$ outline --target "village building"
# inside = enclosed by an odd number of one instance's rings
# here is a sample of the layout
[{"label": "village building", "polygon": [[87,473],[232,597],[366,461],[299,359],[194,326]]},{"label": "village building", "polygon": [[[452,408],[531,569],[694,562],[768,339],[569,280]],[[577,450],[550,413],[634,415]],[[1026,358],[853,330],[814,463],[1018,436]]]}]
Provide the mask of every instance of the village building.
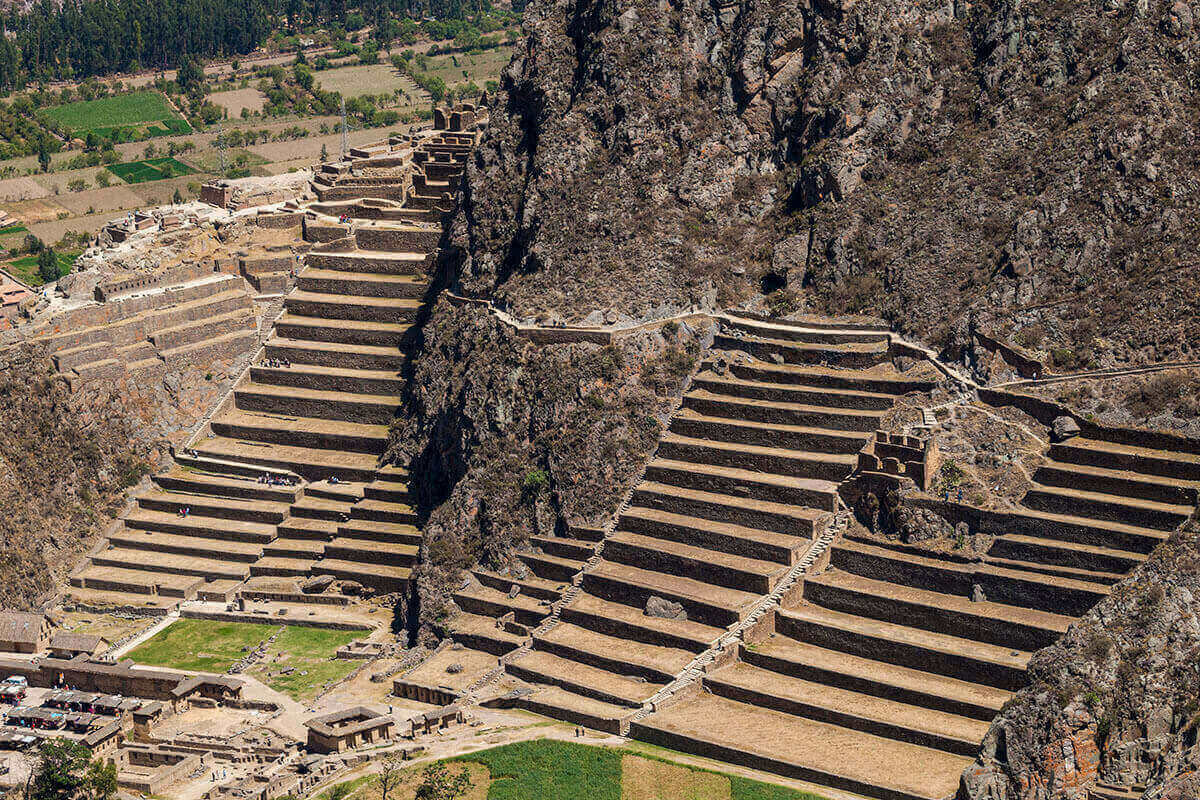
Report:
[{"label": "village building", "polygon": [[48,647],[50,655],[54,657],[70,659],[78,655],[97,656],[103,653],[108,647],[108,642],[102,637],[92,634],[71,633],[59,630],[52,635]]},{"label": "village building", "polygon": [[362,706],[358,706],[315,717],[304,724],[308,729],[307,745],[311,751],[322,753],[338,753],[391,739],[395,723],[392,718]]},{"label": "village building", "polygon": [[43,650],[50,634],[50,623],[45,614],[4,610],[0,612],[0,651],[33,654]]}]

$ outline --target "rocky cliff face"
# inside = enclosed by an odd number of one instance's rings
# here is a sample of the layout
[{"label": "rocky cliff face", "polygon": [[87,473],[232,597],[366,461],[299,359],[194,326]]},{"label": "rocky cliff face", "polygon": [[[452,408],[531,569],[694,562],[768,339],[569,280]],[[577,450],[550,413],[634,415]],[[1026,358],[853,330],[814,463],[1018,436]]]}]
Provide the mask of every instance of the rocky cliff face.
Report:
[{"label": "rocky cliff face", "polygon": [[125,489],[137,483],[148,470],[157,450],[138,433],[139,423],[120,395],[95,393],[72,396],[63,381],[54,378],[52,361],[37,348],[23,346],[0,353],[0,509],[0,586],[4,587],[6,607],[29,607],[47,597],[56,580],[61,580],[94,534],[98,533],[118,510]]},{"label": "rocky cliff face", "polygon": [[457,234],[466,254],[456,279],[460,291],[498,297],[521,316],[610,319],[742,299],[759,289],[808,288],[802,302],[836,311],[881,311],[901,329],[955,349],[966,345],[967,310],[977,311],[976,325],[1048,353],[1058,366],[1185,357],[1195,343],[1192,205],[1196,203],[1197,41],[1192,8],[1185,0],[1134,0],[942,2],[759,0],[662,3],[645,0],[542,1],[528,6],[525,44],[504,75],[491,132],[470,169]]},{"label": "rocky cliff face", "polygon": [[1148,799],[1197,797],[1196,771],[1200,766],[1200,699],[1200,622],[1195,615],[1200,588],[1200,527],[1193,523],[1155,551],[1151,558],[1052,646],[1036,653],[1030,667],[1031,684],[1007,703],[986,737],[979,762],[963,776],[964,795],[991,800],[1014,798],[1087,798],[1086,788],[1098,779],[1113,784],[1146,786]]}]

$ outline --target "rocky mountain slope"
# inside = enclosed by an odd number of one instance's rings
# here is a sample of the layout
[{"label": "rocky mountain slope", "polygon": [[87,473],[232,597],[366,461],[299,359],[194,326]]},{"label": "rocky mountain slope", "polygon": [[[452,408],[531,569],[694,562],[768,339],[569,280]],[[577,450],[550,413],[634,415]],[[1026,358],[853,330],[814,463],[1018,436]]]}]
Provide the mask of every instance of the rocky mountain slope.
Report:
[{"label": "rocky mountain slope", "polygon": [[[931,342],[948,357],[976,363],[974,331],[1038,352],[1054,370],[1196,358],[1198,274],[1194,266],[1199,45],[1193,6],[1185,0],[999,0],[902,3],[885,0],[681,2],[533,0],[525,13],[526,37],[493,99],[492,127],[469,167],[445,273],[454,292],[494,304],[529,322],[622,323],[752,301],[779,313],[801,310],[878,313],[909,336]],[[510,532],[601,520],[615,505],[655,434],[636,420],[665,407],[671,388],[648,392],[641,369],[604,374],[604,356],[595,346],[530,347],[478,308],[443,303],[426,329],[392,453],[424,475],[429,525],[420,614],[435,627],[457,570],[477,557],[501,565],[521,537]],[[1193,544],[1182,536],[1065,640],[1039,657],[1036,686],[1020,694],[989,736],[989,750],[963,786],[973,798],[1082,797],[1084,781],[1065,777],[1066,741],[1105,775],[1137,776],[1163,797],[1190,796],[1183,777],[1197,700],[1189,635]],[[668,360],[673,334],[638,344],[632,352]],[[613,462],[596,437],[614,430],[622,457]],[[1090,630],[1113,628],[1105,653]],[[586,399],[598,385],[604,402]]]},{"label": "rocky mountain slope", "polygon": [[121,396],[100,390],[72,395],[62,380],[53,378],[54,368],[48,356],[36,347],[23,346],[0,352],[0,455],[0,563],[0,583],[5,589],[4,605],[11,607],[29,607],[44,599],[86,546],[118,510],[125,489],[139,482],[157,453],[156,444],[139,433],[140,422]]}]

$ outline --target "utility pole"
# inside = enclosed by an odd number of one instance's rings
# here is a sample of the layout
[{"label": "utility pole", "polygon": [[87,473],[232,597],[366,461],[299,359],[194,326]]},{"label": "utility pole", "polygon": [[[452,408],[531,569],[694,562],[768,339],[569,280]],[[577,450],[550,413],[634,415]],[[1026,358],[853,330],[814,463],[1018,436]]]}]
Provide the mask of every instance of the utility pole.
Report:
[{"label": "utility pole", "polygon": [[224,137],[223,124],[221,120],[218,120],[218,128],[216,138],[217,150],[219,162],[219,168],[221,176],[224,177],[228,174],[228,162],[226,149],[227,145]]},{"label": "utility pole", "polygon": [[341,129],[341,149],[339,161],[344,162],[348,155],[349,146],[348,143],[348,136],[347,117],[344,96],[340,103]]}]

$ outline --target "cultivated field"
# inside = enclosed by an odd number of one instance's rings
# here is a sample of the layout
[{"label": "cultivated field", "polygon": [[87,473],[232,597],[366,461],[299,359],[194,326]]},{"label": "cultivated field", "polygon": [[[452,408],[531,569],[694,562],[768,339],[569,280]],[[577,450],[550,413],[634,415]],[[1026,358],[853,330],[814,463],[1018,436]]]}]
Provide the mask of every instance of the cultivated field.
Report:
[{"label": "cultivated field", "polygon": [[[820,796],[727,774],[688,766],[671,760],[670,750],[661,755],[621,748],[589,746],[568,741],[541,739],[496,747],[442,762],[452,777],[466,770],[471,786],[464,799],[525,800],[529,798],[553,798],[557,800],[822,800]],[[351,780],[335,793],[349,800],[381,800],[378,778],[372,775]],[[412,800],[422,781],[425,766],[415,766],[405,771],[401,786],[389,794],[390,800]],[[334,795],[334,789],[319,796],[324,800]]]},{"label": "cultivated field", "polygon": [[[41,286],[44,282],[38,271],[37,256],[29,255],[15,259],[4,264],[4,268],[22,281],[31,286]],[[80,252],[56,252],[55,251],[60,276],[68,274]]]},{"label": "cultivated field", "polygon": [[107,135],[118,129],[126,128],[139,129],[154,135],[164,135],[172,133],[186,133],[191,130],[186,121],[172,109],[164,95],[156,91],[144,91],[87,101],[80,101],[46,109],[43,113],[48,117],[61,123],[78,136],[93,131],[99,135]]},{"label": "cultivated field", "polygon": [[247,109],[251,112],[261,111],[265,104],[266,97],[257,88],[246,88],[214,93],[209,95],[208,99],[215,104],[226,109],[229,117],[234,118],[240,117],[243,110]]},{"label": "cultivated field", "polygon": [[112,165],[107,169],[127,183],[134,184],[196,173],[196,170],[172,157],[161,157]]},{"label": "cultivated field", "polygon": [[337,91],[347,98],[370,94],[390,94],[400,88],[410,95],[423,94],[407,75],[401,73],[389,63],[383,64],[348,66],[317,72],[315,78],[320,87],[327,91]]},{"label": "cultivated field", "polygon": [[448,87],[472,81],[482,88],[488,80],[496,80],[505,66],[510,62],[513,48],[501,47],[474,54],[466,54],[460,53],[436,55],[429,58],[428,73],[442,78]]}]

